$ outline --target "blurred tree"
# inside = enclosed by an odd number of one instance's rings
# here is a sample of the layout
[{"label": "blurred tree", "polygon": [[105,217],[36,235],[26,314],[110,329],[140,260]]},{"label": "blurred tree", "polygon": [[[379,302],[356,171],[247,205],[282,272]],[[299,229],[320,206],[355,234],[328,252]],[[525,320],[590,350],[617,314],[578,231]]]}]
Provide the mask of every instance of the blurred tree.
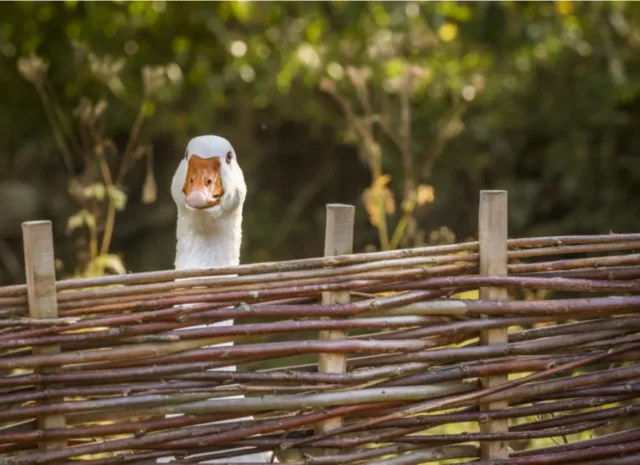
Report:
[{"label": "blurred tree", "polygon": [[[7,3],[0,4],[0,85],[4,91],[0,114],[0,201],[4,208],[24,211],[0,218],[4,281],[16,279],[10,251],[20,228],[16,218],[49,216],[57,222],[60,254],[69,273],[77,266],[78,251],[66,238],[65,223],[78,209],[77,201],[70,202],[68,164],[34,87],[18,72],[18,63],[36,53],[48,67],[49,90],[58,96],[54,108],[70,122],[79,103],[109,101],[103,117],[116,153],[125,153],[140,110],[146,120],[135,140],[153,146],[158,201],[152,205],[142,203],[148,163],[133,165],[118,187],[128,198],[127,207],[117,218],[111,249],[124,253],[127,269],[138,270],[171,267],[174,214],[167,183],[189,136],[214,132],[228,137],[236,147],[250,187],[245,223],[245,261],[290,258],[320,254],[325,203],[332,200],[359,204],[357,247],[388,248],[462,239],[475,234],[478,189],[507,188],[510,194],[510,223],[512,236],[638,230],[636,185],[640,177],[638,121],[640,82],[640,8],[635,3],[567,2],[294,2],[69,2]],[[149,100],[140,76],[146,65],[158,70],[165,82]],[[2,184],[16,183],[35,200],[22,206],[7,202]],[[105,62],[121,66],[116,79],[104,79]],[[82,157],[74,154],[72,168],[76,177],[87,169]],[[59,129],[68,135],[80,131],[77,123]],[[97,233],[103,238],[108,222],[99,220]],[[92,144],[88,155],[96,161],[96,144]]]},{"label": "blurred tree", "polygon": [[[122,273],[126,271],[120,257],[109,253],[116,219],[116,213],[126,207],[127,197],[122,187],[127,174],[137,160],[145,158],[147,168],[142,193],[142,201],[146,204],[153,203],[157,196],[157,188],[153,169],[153,147],[139,143],[139,134],[145,119],[153,114],[155,93],[164,85],[166,70],[162,67],[144,67],[142,71],[142,99],[124,149],[121,153],[107,133],[107,114],[110,101],[104,98],[95,103],[83,96],[72,114],[78,124],[73,124],[68,115],[58,103],[59,99],[48,77],[48,65],[33,53],[29,58],[18,59],[18,69],[24,78],[33,84],[39,96],[49,123],[68,178],[68,193],[81,209],[67,219],[67,234],[84,227],[86,231],[86,250],[79,254],[76,274],[83,276],[99,276],[109,272]],[[93,76],[107,86],[114,95],[122,94],[122,84],[119,74],[124,65],[124,59],[100,58],[81,48],[77,66],[88,66]]]}]

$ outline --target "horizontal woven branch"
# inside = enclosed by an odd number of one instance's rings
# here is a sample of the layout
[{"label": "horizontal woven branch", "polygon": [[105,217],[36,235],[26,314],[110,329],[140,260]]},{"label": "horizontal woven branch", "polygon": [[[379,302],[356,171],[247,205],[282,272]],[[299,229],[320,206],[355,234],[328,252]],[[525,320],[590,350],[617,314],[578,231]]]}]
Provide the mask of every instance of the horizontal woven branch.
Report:
[{"label": "horizontal woven branch", "polygon": [[[85,465],[150,464],[160,457],[177,457],[176,464],[228,459],[270,449],[295,464],[383,464],[428,463],[452,457],[486,465],[497,461],[478,461],[478,444],[489,441],[516,441],[544,446],[514,451],[504,464],[581,463],[626,463],[640,454],[640,364],[640,253],[640,234],[513,239],[508,241],[509,276],[478,277],[478,242],[203,270],[169,271],[58,281],[59,318],[35,319],[28,316],[26,286],[0,287],[0,463],[10,465],[69,463],[81,457]],[[346,353],[347,373],[318,373],[316,361],[319,353]],[[478,345],[480,330],[510,328],[507,344]],[[511,301],[477,300],[475,293],[481,287],[508,288]],[[508,433],[480,433],[476,423],[507,418],[512,424]],[[67,428],[40,429],[35,418],[56,414],[64,414]],[[349,291],[350,303],[322,305],[321,294],[332,291]],[[344,426],[322,434],[314,430],[314,424],[334,417],[342,417]],[[510,374],[508,384],[482,388],[481,377]],[[40,441],[68,440],[69,447],[58,450],[36,450]],[[347,331],[346,340],[318,340],[318,330]],[[510,408],[483,411],[480,404],[507,399]],[[61,353],[32,355],[32,347],[60,346]],[[606,427],[621,430],[586,440],[590,431]],[[566,436],[569,444],[531,442]],[[58,367],[55,373],[37,370]]]}]

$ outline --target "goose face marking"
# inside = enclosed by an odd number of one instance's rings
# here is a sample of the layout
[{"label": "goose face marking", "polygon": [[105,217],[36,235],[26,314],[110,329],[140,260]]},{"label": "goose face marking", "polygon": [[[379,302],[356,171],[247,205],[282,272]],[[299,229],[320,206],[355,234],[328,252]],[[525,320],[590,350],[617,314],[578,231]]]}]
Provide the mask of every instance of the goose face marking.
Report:
[{"label": "goose face marking", "polygon": [[218,136],[209,135],[194,138],[189,141],[183,157],[173,178],[171,188],[172,196],[179,210],[185,214],[216,218],[235,213],[241,209],[245,199],[247,190],[242,170],[237,161],[236,153],[228,140]]},{"label": "goose face marking", "polygon": [[218,205],[222,196],[224,195],[224,189],[222,185],[221,166],[220,158],[216,157],[210,158],[202,158],[194,154],[188,160],[186,177],[182,188],[185,198],[186,205],[195,209],[206,209]]}]

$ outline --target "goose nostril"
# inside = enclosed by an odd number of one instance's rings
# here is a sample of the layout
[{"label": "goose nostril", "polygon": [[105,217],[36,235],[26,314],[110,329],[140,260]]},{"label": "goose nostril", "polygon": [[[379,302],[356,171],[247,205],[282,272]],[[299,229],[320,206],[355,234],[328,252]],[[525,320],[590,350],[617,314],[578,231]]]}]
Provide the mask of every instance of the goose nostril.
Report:
[{"label": "goose nostril", "polygon": [[206,182],[206,184],[209,188],[212,184],[212,181],[213,180],[209,179]]}]

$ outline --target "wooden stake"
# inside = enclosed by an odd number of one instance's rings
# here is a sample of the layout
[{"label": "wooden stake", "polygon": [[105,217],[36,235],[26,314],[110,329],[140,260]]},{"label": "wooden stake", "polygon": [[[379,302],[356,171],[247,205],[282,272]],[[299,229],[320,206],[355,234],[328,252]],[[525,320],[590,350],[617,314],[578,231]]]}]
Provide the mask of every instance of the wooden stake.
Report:
[{"label": "wooden stake", "polygon": [[[508,200],[507,191],[494,191],[484,190],[480,192],[479,217],[479,263],[481,276],[507,276],[507,247],[508,225],[507,216]],[[497,460],[509,458],[508,445],[507,441],[496,441],[481,443],[481,460]],[[508,332],[506,327],[480,331],[480,343],[484,345],[503,344],[508,343]],[[484,287],[480,289],[480,300],[508,300],[508,294],[505,288]],[[499,419],[480,424],[481,433],[499,433],[508,431],[508,419]],[[481,379],[482,385],[486,388],[508,382],[508,374],[486,377]],[[483,410],[504,409],[508,408],[508,404],[505,400],[480,405]]]},{"label": "wooden stake", "polygon": [[[52,229],[50,221],[31,221],[22,224],[24,246],[25,266],[29,313],[31,318],[58,318],[55,268]],[[57,414],[38,417],[39,429],[56,428],[65,428],[65,419],[63,415]],[[43,355],[60,354],[60,345],[34,346],[32,350],[33,355]],[[67,445],[66,440],[39,442],[39,449],[44,450],[63,448]],[[50,367],[39,370],[40,373],[54,373],[59,372],[59,367]]]},{"label": "wooden stake", "polygon": [[[353,253],[353,239],[355,207],[350,205],[336,204],[328,204],[327,209],[324,256],[330,256]],[[346,354],[319,354],[319,363],[318,370],[322,373],[346,373]],[[323,293],[322,304],[346,303],[350,302],[350,292],[346,291]],[[342,418],[333,418],[322,422],[319,429],[323,432],[342,427]],[[320,340],[328,340],[345,339],[347,334],[343,331],[320,331]]]}]

